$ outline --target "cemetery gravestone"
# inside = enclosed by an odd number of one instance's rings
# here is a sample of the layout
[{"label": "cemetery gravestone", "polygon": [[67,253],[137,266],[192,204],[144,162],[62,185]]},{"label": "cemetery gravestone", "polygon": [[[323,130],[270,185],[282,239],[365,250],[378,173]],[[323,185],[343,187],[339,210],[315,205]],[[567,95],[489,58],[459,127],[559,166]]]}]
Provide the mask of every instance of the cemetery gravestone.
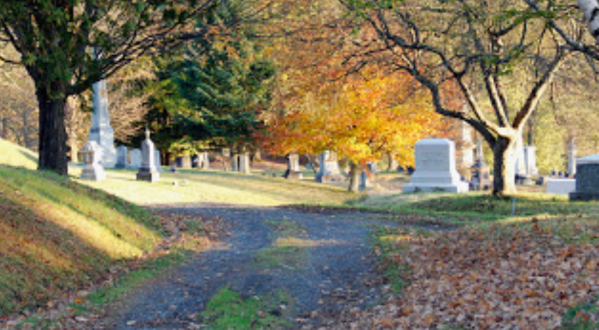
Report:
[{"label": "cemetery gravestone", "polygon": [[114,145],[114,131],[110,123],[110,116],[108,108],[109,107],[107,89],[105,80],[101,80],[101,81],[94,83],[92,87],[93,99],[93,107],[92,122],[89,133],[89,141],[95,141],[102,149],[102,158],[100,162],[104,167],[111,168],[115,167],[117,160],[116,151]]},{"label": "cemetery gravestone", "polygon": [[415,153],[416,167],[409,183],[403,186],[403,193],[409,193],[421,191],[425,191],[429,192],[436,191],[444,191],[457,193],[468,192],[468,183],[460,181],[460,176],[456,169],[455,160],[455,147],[454,142],[446,139],[425,139],[417,142],[415,146]]},{"label": "cemetery gravestone", "polygon": [[240,155],[235,154],[232,158],[231,156],[231,171],[236,172],[240,171],[239,170]]},{"label": "cemetery gravestone", "polygon": [[176,163],[177,167],[181,168],[188,169],[192,168],[192,164],[191,157],[189,156],[181,156],[176,158]]},{"label": "cemetery gravestone", "polygon": [[287,170],[284,176],[285,178],[295,180],[301,180],[302,178],[302,174],[300,170],[299,158],[298,154],[293,153],[287,155]]},{"label": "cemetery gravestone", "polygon": [[553,194],[568,195],[576,190],[576,180],[572,179],[558,178],[549,178],[546,182],[546,193]]},{"label": "cemetery gravestone", "polygon": [[250,163],[249,154],[245,153],[238,155],[238,164],[239,172],[246,174],[250,174],[251,170],[250,167]]},{"label": "cemetery gravestone", "polygon": [[198,156],[198,168],[205,170],[211,169],[210,168],[210,166],[209,155],[207,151],[203,151],[205,152],[201,152]]},{"label": "cemetery gravestone", "polygon": [[577,170],[577,149],[574,137],[569,141],[568,146],[568,172],[573,175],[576,174]]},{"label": "cemetery gravestone", "polygon": [[141,166],[141,150],[139,149],[132,149],[130,153],[130,159],[129,168],[134,169],[139,169]]},{"label": "cemetery gravestone", "polygon": [[373,172],[369,171],[371,170],[365,170],[367,171],[362,171],[360,177],[360,181],[359,190],[363,191],[374,186],[373,182],[374,176]]},{"label": "cemetery gravestone", "polygon": [[150,138],[150,133],[148,129],[146,129],[146,139],[142,142],[141,155],[142,159],[141,166],[137,175],[137,180],[142,181],[155,182],[159,180],[159,174],[156,167],[155,153],[156,153],[155,147],[153,143]]},{"label": "cemetery gravestone", "polygon": [[599,200],[599,154],[589,156],[580,158],[577,160],[576,179],[569,179],[575,181],[575,191],[569,195],[571,201],[580,201]]},{"label": "cemetery gravestone", "polygon": [[156,170],[159,172],[162,172],[161,161],[161,155],[159,150],[155,150],[155,155],[154,157]]},{"label": "cemetery gravestone", "polygon": [[116,168],[127,168],[128,164],[128,148],[125,146],[119,146],[117,149],[117,157]]},{"label": "cemetery gravestone", "polygon": [[82,148],[81,153],[82,157],[85,164],[80,178],[81,180],[98,181],[103,181],[106,177],[103,166],[101,164],[102,154],[102,150],[101,146],[94,141],[90,141]]},{"label": "cemetery gravestone", "polygon": [[524,153],[525,171],[526,175],[531,176],[536,176],[538,175],[538,171],[536,163],[536,147],[532,146],[525,146],[524,149]]},{"label": "cemetery gravestone", "polygon": [[321,154],[319,171],[315,178],[317,182],[325,183],[329,182],[338,181],[343,181],[344,177],[342,176],[340,172],[336,153],[334,152],[326,151]]}]

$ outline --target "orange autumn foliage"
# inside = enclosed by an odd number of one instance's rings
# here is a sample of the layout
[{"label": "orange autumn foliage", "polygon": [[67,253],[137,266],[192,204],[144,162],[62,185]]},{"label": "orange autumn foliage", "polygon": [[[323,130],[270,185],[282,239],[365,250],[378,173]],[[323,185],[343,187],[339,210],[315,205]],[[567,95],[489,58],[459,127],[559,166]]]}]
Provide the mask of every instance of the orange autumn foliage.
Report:
[{"label": "orange autumn foliage", "polygon": [[279,154],[294,152],[302,154],[315,154],[327,150],[335,150],[340,158],[346,158],[358,164],[362,164],[382,158],[384,154],[391,154],[403,165],[413,165],[413,146],[418,140],[435,135],[443,128],[443,122],[440,116],[435,113],[429,99],[426,95],[414,88],[415,83],[406,76],[396,75],[387,75],[377,72],[371,72],[349,78],[342,82],[337,82],[332,95],[322,95],[305,102],[307,106],[284,113],[275,114],[267,118],[266,131],[260,134],[259,139],[266,150]]}]

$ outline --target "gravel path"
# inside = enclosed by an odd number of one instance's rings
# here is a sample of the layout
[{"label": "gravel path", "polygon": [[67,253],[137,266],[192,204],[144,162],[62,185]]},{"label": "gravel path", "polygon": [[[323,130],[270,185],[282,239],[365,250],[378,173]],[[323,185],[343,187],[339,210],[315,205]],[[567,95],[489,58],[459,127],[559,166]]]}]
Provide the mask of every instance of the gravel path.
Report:
[{"label": "gravel path", "polygon": [[[113,329],[193,329],[199,327],[198,316],[214,293],[226,286],[248,298],[257,295],[270,294],[282,289],[294,298],[293,328],[315,328],[326,324],[324,320],[331,320],[341,308],[353,307],[364,308],[376,302],[381,284],[380,274],[377,270],[370,242],[374,228],[378,226],[395,226],[393,222],[383,221],[380,215],[338,211],[323,213],[301,211],[293,209],[207,204],[154,207],[159,211],[163,211],[208,216],[217,216],[230,224],[230,234],[214,247],[197,255],[170,272],[135,291],[110,323]],[[298,248],[297,252],[270,263],[268,259],[262,261],[260,256],[273,247],[275,240],[287,235],[294,236],[302,247]],[[279,232],[279,226],[294,229],[292,234]]]}]

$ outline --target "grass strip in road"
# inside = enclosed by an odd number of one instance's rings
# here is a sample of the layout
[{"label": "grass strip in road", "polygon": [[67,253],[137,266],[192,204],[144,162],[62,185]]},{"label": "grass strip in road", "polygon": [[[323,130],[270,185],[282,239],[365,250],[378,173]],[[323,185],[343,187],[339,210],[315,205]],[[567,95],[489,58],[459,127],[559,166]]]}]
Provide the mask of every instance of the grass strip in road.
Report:
[{"label": "grass strip in road", "polygon": [[229,287],[224,287],[217,292],[210,300],[207,305],[205,310],[201,315],[201,321],[208,329],[215,330],[238,330],[261,329],[284,329],[290,326],[289,316],[292,310],[292,298],[283,291],[279,291],[266,295],[255,296],[244,299],[238,293],[233,291]]}]

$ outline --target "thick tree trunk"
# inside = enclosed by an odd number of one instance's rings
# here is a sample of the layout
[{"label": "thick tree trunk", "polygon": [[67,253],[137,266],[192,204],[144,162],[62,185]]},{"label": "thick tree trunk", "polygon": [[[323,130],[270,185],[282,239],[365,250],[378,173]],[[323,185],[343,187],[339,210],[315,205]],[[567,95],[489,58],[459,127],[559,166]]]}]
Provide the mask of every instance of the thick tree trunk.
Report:
[{"label": "thick tree trunk", "polygon": [[349,192],[356,193],[359,191],[360,177],[360,168],[355,162],[351,161],[350,162],[350,181],[348,189]]},{"label": "thick tree trunk", "polygon": [[498,138],[493,150],[494,153],[493,194],[497,196],[514,196],[517,192],[515,182],[515,152],[516,138],[497,137]]},{"label": "thick tree trunk", "polygon": [[[54,84],[51,86],[38,86],[36,91],[39,107],[39,127],[40,131],[39,142],[39,156],[38,169],[53,171],[63,176],[68,174],[67,141],[67,136],[65,126],[66,86],[59,84]],[[50,96],[50,92],[54,95],[63,95],[58,98]]]}]

